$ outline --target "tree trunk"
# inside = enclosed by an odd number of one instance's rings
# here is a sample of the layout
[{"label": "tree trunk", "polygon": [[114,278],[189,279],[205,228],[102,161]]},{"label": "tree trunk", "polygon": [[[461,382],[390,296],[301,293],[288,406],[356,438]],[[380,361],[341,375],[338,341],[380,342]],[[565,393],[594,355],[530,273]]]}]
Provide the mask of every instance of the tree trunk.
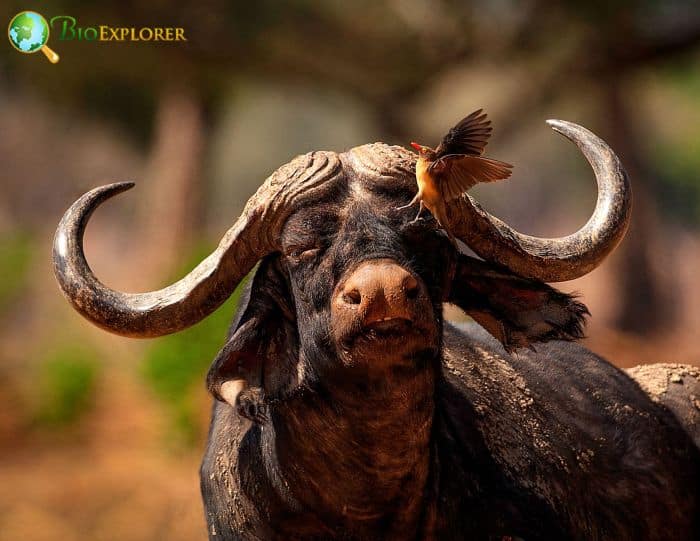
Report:
[{"label": "tree trunk", "polygon": [[620,267],[615,277],[619,282],[617,289],[621,295],[620,307],[615,319],[616,326],[624,331],[640,335],[660,332],[672,325],[676,315],[674,310],[676,293],[672,281],[673,268],[669,269],[671,279],[661,276],[655,268],[654,261],[664,258],[664,245],[659,241],[661,234],[654,196],[658,189],[657,182],[640,146],[626,105],[627,95],[624,91],[622,79],[611,74],[603,88],[602,105],[607,127],[606,132],[610,145],[619,155],[632,183],[634,202],[630,228],[620,248]]},{"label": "tree trunk", "polygon": [[183,255],[193,245],[201,219],[200,207],[202,203],[204,186],[200,180],[202,156],[204,144],[204,125],[202,109],[198,95],[191,89],[184,86],[166,86],[161,92],[156,114],[151,154],[145,176],[139,216],[141,236],[138,242],[140,254],[134,267],[138,275],[135,280],[138,287],[151,288],[160,280],[172,273],[174,267],[183,263]]}]

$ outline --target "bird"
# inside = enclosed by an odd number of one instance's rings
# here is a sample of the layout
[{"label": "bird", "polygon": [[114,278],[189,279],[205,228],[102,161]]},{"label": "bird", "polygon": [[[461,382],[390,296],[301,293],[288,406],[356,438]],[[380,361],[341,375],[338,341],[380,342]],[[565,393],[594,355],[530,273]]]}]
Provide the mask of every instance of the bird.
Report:
[{"label": "bird", "polygon": [[416,202],[420,202],[418,214],[412,223],[418,220],[424,208],[427,207],[440,226],[447,232],[450,239],[454,242],[447,219],[446,204],[460,196],[479,182],[491,182],[509,178],[514,167],[510,164],[482,156],[492,131],[491,123],[483,109],[478,109],[462,119],[444,136],[436,149],[413,142],[409,144],[417,151],[416,176],[418,191],[410,203],[396,209],[400,210],[413,206]]}]

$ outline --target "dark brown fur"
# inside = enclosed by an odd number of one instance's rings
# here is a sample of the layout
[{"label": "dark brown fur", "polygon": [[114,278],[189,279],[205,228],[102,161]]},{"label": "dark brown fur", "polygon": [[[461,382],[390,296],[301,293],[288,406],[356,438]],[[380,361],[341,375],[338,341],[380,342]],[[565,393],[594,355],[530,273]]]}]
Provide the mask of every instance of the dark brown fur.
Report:
[{"label": "dark brown fur", "polygon": [[[450,232],[489,263],[461,255],[432,217],[411,221],[413,212],[396,208],[415,194],[415,155],[380,143],[355,148],[345,153],[317,152],[298,157],[271,175],[256,192],[214,252],[181,280],[156,292],[124,293],[108,288],[92,274],[81,243],[88,219],[99,204],[132,186],[122,182],[88,191],[65,212],[54,238],[54,271],[63,292],[79,313],[103,328],[127,336],[159,336],[191,326],[213,311],[260,260],[227,340],[211,367],[207,383],[216,401],[201,479],[210,538],[228,540],[520,539],[533,540],[698,540],[700,459],[697,445],[697,378],[658,369],[673,387],[657,393],[649,377],[637,377],[649,395],[632,378],[583,348],[567,342],[580,337],[586,310],[581,303],[541,282],[575,279],[596,267],[623,237],[629,219],[631,196],[628,178],[613,151],[592,133],[570,122],[548,121],[552,127],[577,144],[593,168],[599,187],[595,213],[580,231],[561,239],[541,239],[520,234],[484,211],[467,195],[448,204]],[[460,330],[442,323],[443,302],[457,304],[495,337],[474,326]],[[372,284],[373,292],[352,300],[358,284]]]},{"label": "dark brown fur", "polygon": [[[260,387],[265,420],[252,423],[226,403],[216,402],[201,478],[210,539],[232,540],[501,539],[508,536],[530,540],[693,540],[698,538],[700,458],[698,449],[672,412],[650,399],[630,377],[580,346],[556,340],[578,338],[586,311],[584,305],[542,283],[517,277],[506,269],[457,254],[431,217],[410,225],[411,211],[391,211],[410,189],[386,186],[360,174],[348,176],[346,184],[291,215],[282,233],[283,252],[263,259],[231,331],[231,339],[212,367],[209,380],[214,393],[240,355],[240,344],[244,344],[252,382]],[[357,328],[359,342],[342,340],[334,333],[330,307],[332,295],[348,272],[364,260],[391,258],[419,278],[427,294],[423,311],[400,349],[381,339],[369,339]],[[501,343],[474,325],[461,329],[442,324],[441,305],[447,300],[499,324],[491,330]],[[238,334],[248,320],[260,322],[244,338]]]}]

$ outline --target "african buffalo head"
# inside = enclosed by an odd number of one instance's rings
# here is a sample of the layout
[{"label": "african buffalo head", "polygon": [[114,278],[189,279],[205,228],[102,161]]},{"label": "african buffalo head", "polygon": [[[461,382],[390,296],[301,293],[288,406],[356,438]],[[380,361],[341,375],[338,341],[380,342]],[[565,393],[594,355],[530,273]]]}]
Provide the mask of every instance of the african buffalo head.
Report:
[{"label": "african buffalo head", "polygon": [[[101,284],[92,274],[83,254],[82,238],[89,216],[100,203],[133,185],[128,183],[105,185],[84,195],[65,213],[55,236],[54,255],[56,275],[65,295],[79,312],[99,326],[125,336],[154,337],[176,332],[198,322],[220,305],[257,263],[261,261],[227,343],[216,360],[208,377],[214,395],[231,402],[241,388],[230,384],[249,379],[274,378],[279,366],[296,378],[342,378],[395,371],[435,358],[442,341],[442,302],[456,303],[502,342],[507,349],[555,338],[570,339],[580,336],[584,306],[543,283],[575,279],[597,266],[622,238],[629,220],[630,194],[628,182],[616,156],[606,144],[584,128],[564,121],[549,121],[553,128],[577,144],[593,167],[598,184],[598,201],[593,216],[581,230],[565,238],[543,239],[520,234],[483,210],[468,195],[449,204],[448,213],[452,233],[485,261],[461,254],[429,215],[412,223],[416,209],[397,210],[416,193],[414,153],[380,143],[358,147],[344,153],[316,152],[297,157],[271,175],[248,202],[242,214],[213,253],[180,281],[159,291],[133,294],[114,291]],[[268,366],[258,376],[258,366]]]}]

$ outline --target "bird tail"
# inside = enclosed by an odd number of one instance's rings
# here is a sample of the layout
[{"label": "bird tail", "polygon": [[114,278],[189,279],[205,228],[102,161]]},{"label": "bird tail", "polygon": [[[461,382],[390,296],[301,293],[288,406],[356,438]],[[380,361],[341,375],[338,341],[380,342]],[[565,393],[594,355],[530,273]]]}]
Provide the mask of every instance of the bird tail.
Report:
[{"label": "bird tail", "polygon": [[448,236],[453,245],[457,248],[456,240],[454,236],[451,231],[450,224],[446,211],[444,204],[439,204],[430,209],[436,219],[442,228]]}]

